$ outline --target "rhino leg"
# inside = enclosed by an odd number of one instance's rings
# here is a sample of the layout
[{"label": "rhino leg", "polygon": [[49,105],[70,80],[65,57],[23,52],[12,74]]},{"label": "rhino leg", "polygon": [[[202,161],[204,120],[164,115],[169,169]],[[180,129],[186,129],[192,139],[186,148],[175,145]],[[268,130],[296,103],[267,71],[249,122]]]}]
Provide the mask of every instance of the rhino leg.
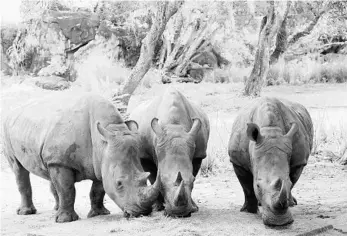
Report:
[{"label": "rhino leg", "polygon": [[[202,162],[203,158],[193,158],[193,176],[196,177],[200,169]],[[191,199],[192,203],[192,209],[193,209],[192,213],[196,212],[200,209],[199,208],[196,203],[195,203],[193,199]]]},{"label": "rhino leg", "polygon": [[21,204],[19,208],[17,210],[17,214],[20,215],[25,215],[34,214],[36,213],[36,209],[33,204],[32,199],[32,191],[30,179],[30,174],[18,161],[14,161],[12,165],[12,168],[16,178],[16,182],[21,196]]},{"label": "rhino leg", "polygon": [[[150,179],[151,184],[154,184],[156,179],[157,172],[157,168],[155,164],[151,161],[146,159],[141,159],[141,164],[145,172],[150,172],[149,181]],[[164,198],[161,193],[160,193],[157,199],[153,205],[152,207],[153,211],[160,211],[164,210]]]},{"label": "rhino leg", "polygon": [[59,200],[59,208],[56,214],[55,221],[59,223],[75,221],[79,219],[79,217],[75,211],[74,208],[75,196],[76,192],[74,184],[75,182],[75,174],[72,170],[67,168],[54,165],[55,166],[49,166],[49,171],[52,182],[57,192]]},{"label": "rhino leg", "polygon": [[55,201],[55,203],[54,210],[58,210],[59,208],[59,197],[57,192],[52,182],[50,184],[50,189],[54,197]]},{"label": "rhino leg", "polygon": [[243,206],[240,211],[245,212],[253,213],[257,213],[258,207],[258,202],[254,192],[253,185],[253,175],[249,172],[247,171],[243,168],[234,164],[233,163],[233,167],[236,175],[243,189],[245,197],[245,202]]},{"label": "rhino leg", "polygon": [[88,214],[88,218],[100,215],[106,215],[110,214],[110,211],[104,207],[104,204],[103,204],[105,193],[102,182],[100,181],[94,180],[90,191],[91,209]]},{"label": "rhino leg", "polygon": [[[292,183],[291,189],[292,189],[298,180],[301,175],[302,172],[304,167],[303,165],[299,166],[298,166],[291,168],[290,173],[290,179]],[[295,205],[297,205],[297,201],[295,197],[294,198],[290,192],[289,202],[289,206],[292,207]]]}]

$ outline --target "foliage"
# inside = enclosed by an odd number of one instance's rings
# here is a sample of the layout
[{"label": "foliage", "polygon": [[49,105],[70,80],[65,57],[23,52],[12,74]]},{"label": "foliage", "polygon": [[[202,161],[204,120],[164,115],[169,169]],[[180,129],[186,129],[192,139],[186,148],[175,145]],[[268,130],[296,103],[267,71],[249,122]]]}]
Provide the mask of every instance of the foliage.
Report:
[{"label": "foliage", "polygon": [[69,10],[69,8],[62,4],[62,1],[58,0],[21,0],[20,8],[20,12],[22,21],[26,22],[31,20],[40,19],[43,13],[47,10],[53,10],[58,11],[65,10]]}]

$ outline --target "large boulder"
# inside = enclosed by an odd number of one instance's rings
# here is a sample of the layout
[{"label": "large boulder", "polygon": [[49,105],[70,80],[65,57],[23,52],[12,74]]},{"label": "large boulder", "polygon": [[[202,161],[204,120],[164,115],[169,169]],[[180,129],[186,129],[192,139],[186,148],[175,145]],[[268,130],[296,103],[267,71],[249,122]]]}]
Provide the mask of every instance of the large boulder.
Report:
[{"label": "large boulder", "polygon": [[22,70],[33,75],[48,76],[52,75],[61,76],[69,79],[70,73],[70,54],[72,54],[82,46],[86,44],[95,38],[96,32],[99,25],[98,17],[94,14],[86,11],[82,12],[54,11],[48,10],[43,13],[42,18],[38,19],[32,19],[25,23],[24,29],[19,32],[14,42],[15,46],[12,55],[24,55],[20,58],[9,55],[14,70]]},{"label": "large boulder", "polygon": [[57,76],[50,76],[46,77],[38,77],[34,79],[35,83],[35,85],[43,89],[50,90],[64,90],[69,88],[70,87],[70,83],[65,79],[61,77]]},{"label": "large boulder", "polygon": [[84,45],[95,38],[97,28],[98,28],[100,23],[97,15],[89,12],[71,12],[67,11],[63,12],[51,11],[47,11],[42,18],[42,22],[45,24],[47,28],[54,29],[58,33],[62,33],[65,37],[65,51],[67,52],[75,50],[81,46]]}]

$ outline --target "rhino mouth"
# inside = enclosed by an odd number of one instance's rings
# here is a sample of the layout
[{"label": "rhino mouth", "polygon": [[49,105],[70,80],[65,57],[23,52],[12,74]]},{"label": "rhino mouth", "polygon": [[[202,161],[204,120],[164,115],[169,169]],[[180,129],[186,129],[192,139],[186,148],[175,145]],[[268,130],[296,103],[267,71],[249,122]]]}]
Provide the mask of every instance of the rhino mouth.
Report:
[{"label": "rhino mouth", "polygon": [[278,212],[274,212],[269,209],[265,209],[267,208],[263,209],[262,214],[263,223],[266,225],[271,226],[283,226],[291,224],[295,221],[294,220],[290,211],[289,210],[285,211]]},{"label": "rhino mouth", "polygon": [[165,204],[164,215],[169,217],[176,218],[183,218],[190,217],[191,215],[191,213],[195,212],[193,207],[188,205],[184,206],[177,207],[173,207],[169,204]]},{"label": "rhino mouth", "polygon": [[152,209],[144,211],[133,211],[125,210],[123,214],[124,217],[128,219],[131,218],[135,218],[143,216],[147,216],[151,214],[152,213]]},{"label": "rhino mouth", "polygon": [[186,218],[191,217],[191,213],[192,213],[191,211],[183,212],[177,212],[168,210],[164,210],[164,216],[175,218]]}]

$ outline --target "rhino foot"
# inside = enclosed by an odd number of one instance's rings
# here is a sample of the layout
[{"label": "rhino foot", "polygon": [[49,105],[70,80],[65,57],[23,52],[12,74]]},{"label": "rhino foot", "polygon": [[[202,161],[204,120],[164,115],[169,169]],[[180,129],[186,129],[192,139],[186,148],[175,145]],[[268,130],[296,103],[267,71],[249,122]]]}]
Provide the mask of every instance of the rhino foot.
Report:
[{"label": "rhino foot", "polygon": [[296,205],[297,205],[297,201],[296,198],[294,198],[291,194],[289,201],[289,206],[292,207]]},{"label": "rhino foot", "polygon": [[33,205],[29,207],[19,207],[17,210],[17,214],[20,215],[25,215],[36,214],[37,211],[35,207]]},{"label": "rhino foot", "polygon": [[92,208],[89,212],[87,216],[87,218],[89,218],[100,215],[106,215],[110,214],[110,211],[104,207],[100,207],[102,208],[94,208],[94,209]]},{"label": "rhino foot", "polygon": [[257,213],[258,207],[258,205],[257,207],[258,203],[254,204],[250,204],[246,202],[245,202],[243,206],[240,210],[241,212],[256,213]]},{"label": "rhino foot", "polygon": [[56,216],[55,221],[58,223],[70,222],[75,221],[79,219],[79,217],[75,211],[70,212],[66,211],[60,211],[59,213],[59,210]]}]

